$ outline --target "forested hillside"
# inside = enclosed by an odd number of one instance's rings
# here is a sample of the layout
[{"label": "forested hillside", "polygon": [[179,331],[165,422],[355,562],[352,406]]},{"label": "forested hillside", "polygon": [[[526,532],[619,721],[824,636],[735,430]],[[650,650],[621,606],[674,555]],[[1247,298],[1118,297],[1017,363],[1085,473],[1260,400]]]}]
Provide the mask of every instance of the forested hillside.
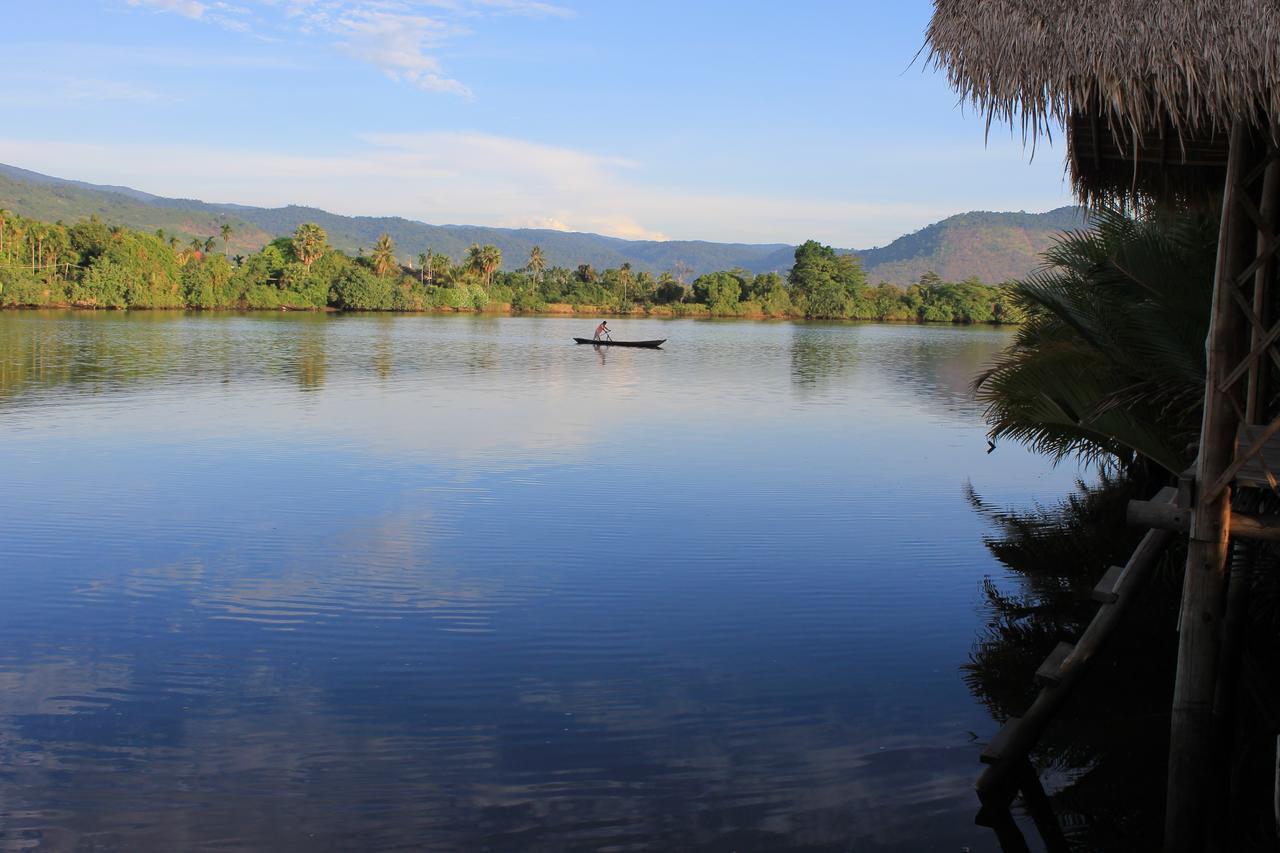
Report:
[{"label": "forested hillside", "polygon": [[[387,233],[410,259],[429,248],[435,253],[460,259],[472,244],[495,245],[509,262],[527,257],[534,246],[540,246],[549,265],[571,267],[585,263],[602,270],[628,264],[639,272],[676,272],[679,278],[738,267],[751,273],[786,272],[794,261],[795,246],[783,243],[751,244],[698,241],[635,241],[587,233],[461,225],[431,225],[398,217],[350,217],[302,206],[267,208],[160,197],[126,187],[104,186],[62,179],[0,164],[0,207],[33,219],[71,223],[91,216],[144,231],[162,230],[185,241],[219,234],[224,223],[232,226],[231,253],[253,253],[276,237],[291,235],[304,223],[316,223],[325,230],[333,247],[352,254],[370,250],[380,235]],[[1036,257],[1061,230],[1084,224],[1079,208],[1063,208],[1042,214],[974,212],[955,215],[880,247],[863,250],[843,249],[839,252],[859,255],[870,282],[886,281],[903,286],[931,271],[946,280],[976,279],[998,282],[1026,275],[1036,264]]]}]

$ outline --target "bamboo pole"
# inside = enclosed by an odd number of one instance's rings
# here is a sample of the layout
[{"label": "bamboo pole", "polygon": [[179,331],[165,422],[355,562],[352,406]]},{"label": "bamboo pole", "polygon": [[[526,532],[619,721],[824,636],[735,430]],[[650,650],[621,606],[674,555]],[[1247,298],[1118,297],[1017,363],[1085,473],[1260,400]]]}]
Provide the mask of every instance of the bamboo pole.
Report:
[{"label": "bamboo pole", "polygon": [[1238,424],[1236,404],[1223,382],[1237,361],[1236,355],[1245,336],[1242,314],[1234,303],[1233,291],[1241,257],[1252,248],[1254,235],[1240,204],[1241,183],[1251,157],[1250,130],[1241,119],[1232,126],[1217,257],[1210,329],[1206,344],[1206,389],[1191,527],[1180,614],[1179,650],[1172,709],[1164,846],[1165,853],[1198,853],[1203,850],[1213,766],[1213,707],[1226,576],[1227,538],[1230,525],[1230,488],[1206,496],[1204,486],[1215,482],[1231,463]]},{"label": "bamboo pole", "polygon": [[[1255,273],[1253,300],[1253,313],[1260,319],[1262,326],[1255,326],[1252,330],[1250,346],[1251,352],[1263,345],[1267,326],[1272,320],[1270,288],[1274,265],[1274,257],[1268,250],[1270,242],[1275,237],[1259,229],[1257,255],[1266,258]],[[1267,377],[1269,369],[1264,360],[1260,357],[1253,360],[1249,376],[1246,401],[1246,423],[1253,424],[1264,423],[1267,416],[1265,401],[1268,388]],[[1269,226],[1277,222],[1277,210],[1280,205],[1280,161],[1273,160],[1266,166],[1260,210],[1261,216]]]},{"label": "bamboo pole", "polygon": [[[1024,758],[1035,745],[1086,669],[1086,664],[1094,658],[1119,621],[1173,536],[1170,531],[1154,529],[1147,532],[1127,561],[1115,590],[1115,599],[1101,605],[1069,654],[1061,663],[1054,683],[1041,689],[1031,705],[1019,719],[1010,718],[988,748],[989,753],[982,758],[990,764],[978,778],[975,788],[984,805],[993,804],[1007,806],[1013,795],[1019,760]],[[1156,496],[1157,501],[1173,501],[1176,492],[1169,487]]]},{"label": "bamboo pole", "polygon": [[[1153,528],[1189,534],[1191,512],[1176,506],[1147,501],[1130,501],[1126,519],[1131,526]],[[1244,539],[1268,541],[1280,541],[1280,516],[1249,513],[1233,510],[1230,517],[1229,532],[1231,536]]]}]

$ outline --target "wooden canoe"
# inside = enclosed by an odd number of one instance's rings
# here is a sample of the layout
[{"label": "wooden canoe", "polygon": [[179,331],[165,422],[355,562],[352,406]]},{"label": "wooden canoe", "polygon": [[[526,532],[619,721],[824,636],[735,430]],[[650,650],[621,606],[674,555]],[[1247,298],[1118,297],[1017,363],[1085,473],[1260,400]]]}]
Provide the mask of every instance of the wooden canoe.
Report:
[{"label": "wooden canoe", "polygon": [[583,344],[603,346],[637,347],[642,348],[660,348],[666,339],[642,341],[624,341],[604,339],[600,340],[574,337],[576,344]]}]

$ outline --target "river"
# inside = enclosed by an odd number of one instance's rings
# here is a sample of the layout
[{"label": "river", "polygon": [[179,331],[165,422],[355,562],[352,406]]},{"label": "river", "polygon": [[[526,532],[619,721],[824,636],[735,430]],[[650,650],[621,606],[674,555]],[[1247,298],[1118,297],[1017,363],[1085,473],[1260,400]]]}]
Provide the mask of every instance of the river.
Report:
[{"label": "river", "polygon": [[989,832],[973,826],[978,749],[997,728],[960,679],[981,622],[982,578],[1009,579],[982,543],[988,524],[965,500],[967,483],[988,502],[1019,507],[1064,496],[1079,472],[1003,444],[990,454],[969,380],[1013,334],[995,328],[625,319],[611,321],[616,339],[668,338],[664,350],[599,349],[571,344],[595,325],[585,318],[0,312],[0,520],[0,849],[197,849],[738,850],[993,851]]}]

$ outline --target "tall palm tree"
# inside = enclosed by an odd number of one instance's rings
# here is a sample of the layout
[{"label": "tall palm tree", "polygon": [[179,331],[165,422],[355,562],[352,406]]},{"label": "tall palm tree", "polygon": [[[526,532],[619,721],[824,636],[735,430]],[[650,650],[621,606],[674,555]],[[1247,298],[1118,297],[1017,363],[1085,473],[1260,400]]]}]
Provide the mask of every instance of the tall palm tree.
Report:
[{"label": "tall palm tree", "polygon": [[477,243],[473,243],[468,249],[462,264],[463,267],[479,276],[483,276],[484,261],[483,256],[483,250]]},{"label": "tall palm tree", "polygon": [[43,243],[46,236],[47,226],[40,224],[33,227],[30,232],[34,242],[32,246],[32,268],[33,272],[38,269],[38,266],[43,263]]},{"label": "tall palm tree", "polygon": [[26,239],[27,227],[20,218],[16,218],[10,221],[10,259],[16,263],[21,263],[21,249]]},{"label": "tall palm tree", "polygon": [[535,245],[531,250],[526,266],[533,276],[534,284],[538,284],[542,273],[546,265],[546,261],[543,251],[540,246]]},{"label": "tall palm tree", "polygon": [[1217,216],[1200,213],[1148,213],[1136,219],[1113,209],[1100,212],[1094,230],[1067,233],[1043,255],[1046,265],[1030,277],[1012,285],[1014,301],[1028,315],[1015,340],[973,383],[979,400],[986,404],[991,439],[1012,438],[1059,459],[1074,454],[1090,460],[1130,463],[1142,457],[1177,474],[1191,461],[1188,447],[1198,436],[1204,383],[1206,338],[1218,229]]},{"label": "tall palm tree", "polygon": [[220,227],[220,234],[224,244],[224,255],[228,255],[229,251],[229,239],[233,232],[232,226],[228,223],[223,222]]},{"label": "tall palm tree", "polygon": [[395,251],[395,244],[389,234],[383,233],[376,242],[371,255],[374,271],[379,275],[386,275],[398,266]]},{"label": "tall palm tree", "polygon": [[208,254],[213,252],[213,250],[216,244],[216,238],[211,236],[204,241],[204,252]]},{"label": "tall palm tree", "polygon": [[430,260],[428,252],[419,253],[418,257],[420,277],[420,284],[425,284],[425,279],[426,271]]},{"label": "tall palm tree", "polygon": [[486,244],[481,250],[481,267],[485,285],[486,291],[490,288],[493,275],[500,267],[502,262],[502,254],[500,249],[493,245]]},{"label": "tall palm tree", "polygon": [[627,300],[627,295],[628,287],[633,278],[632,269],[630,262],[624,262],[619,271],[619,279],[622,285],[623,293],[622,293],[624,305]]}]

